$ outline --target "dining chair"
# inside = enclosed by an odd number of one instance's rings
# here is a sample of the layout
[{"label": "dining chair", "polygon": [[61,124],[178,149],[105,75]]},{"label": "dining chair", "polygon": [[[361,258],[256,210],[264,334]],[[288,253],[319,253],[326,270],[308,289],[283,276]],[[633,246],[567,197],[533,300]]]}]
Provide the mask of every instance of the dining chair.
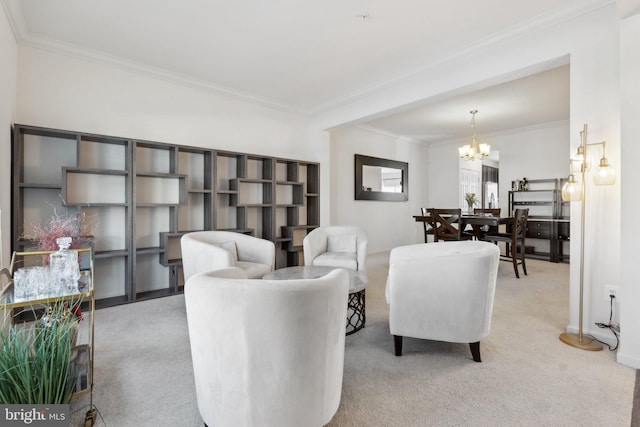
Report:
[{"label": "dining chair", "polygon": [[463,212],[460,208],[454,209],[446,209],[430,208],[429,210],[431,218],[431,227],[433,228],[434,242],[442,241],[450,241],[471,240],[472,236],[463,233],[462,227],[460,227],[459,221]]},{"label": "dining chair", "polygon": [[[516,209],[514,215],[512,224],[508,224],[508,233],[487,233],[484,237],[485,241],[490,241],[495,243],[502,242],[506,242],[506,254],[501,256],[501,260],[511,261],[513,265],[516,277],[520,278],[517,265],[521,263],[524,274],[527,275],[525,259],[525,241],[527,226],[528,215],[529,209]],[[520,260],[518,263],[518,251],[520,254]]]},{"label": "dining chair", "polygon": [[[430,222],[426,221],[423,221],[424,235],[424,242],[428,244],[428,235],[433,235],[434,231],[432,227]],[[424,216],[429,216],[429,209],[427,208],[421,208],[421,215]]]},{"label": "dining chair", "polygon": [[[501,208],[474,208],[474,215],[491,214],[491,216],[500,218],[501,212]],[[480,240],[485,240],[484,237],[486,234],[490,233],[494,234],[499,232],[498,226],[483,226],[479,231],[481,238]]]}]

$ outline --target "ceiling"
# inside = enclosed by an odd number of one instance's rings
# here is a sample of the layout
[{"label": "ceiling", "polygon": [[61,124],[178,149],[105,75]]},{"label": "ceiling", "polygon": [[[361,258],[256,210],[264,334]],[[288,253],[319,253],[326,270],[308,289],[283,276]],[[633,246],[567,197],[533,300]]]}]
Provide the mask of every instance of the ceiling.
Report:
[{"label": "ceiling", "polygon": [[388,133],[423,142],[433,142],[457,139],[462,136],[470,138],[472,134],[470,110],[477,110],[476,119],[476,130],[480,140],[482,135],[499,133],[504,131],[537,125],[564,121],[569,119],[569,64],[525,77],[476,91],[452,97],[429,104],[367,122],[365,126]]},{"label": "ceiling", "polygon": [[[252,0],[230,1],[200,0],[120,0],[98,1],[76,0],[0,0],[7,11],[19,42],[23,44],[115,63],[215,89],[277,108],[309,114],[315,114],[397,83],[437,62],[463,54],[477,47],[570,18],[611,3],[612,0],[541,0],[533,1],[495,0],[475,1],[395,0],[327,0],[319,2],[288,0]],[[486,132],[568,119],[568,72],[567,67],[416,108],[369,122],[368,126],[423,141],[454,137],[469,133],[469,110],[478,109],[478,131]]]}]

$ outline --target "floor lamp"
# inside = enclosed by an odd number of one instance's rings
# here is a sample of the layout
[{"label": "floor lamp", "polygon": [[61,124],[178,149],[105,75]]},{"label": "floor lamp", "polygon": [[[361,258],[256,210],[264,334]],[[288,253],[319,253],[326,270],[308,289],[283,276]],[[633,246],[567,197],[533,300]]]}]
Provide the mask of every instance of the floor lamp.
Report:
[{"label": "floor lamp", "polygon": [[[581,201],[581,234],[580,257],[579,306],[579,313],[578,334],[568,333],[563,333],[559,335],[560,340],[571,346],[585,350],[596,351],[602,350],[603,346],[591,337],[585,338],[583,334],[583,305],[584,283],[584,256],[586,201],[586,173],[589,166],[587,159],[587,148],[593,146],[602,145],[602,157],[593,177],[595,185],[613,185],[615,181],[615,170],[610,166],[606,157],[606,142],[587,143],[587,124],[585,124],[580,134],[581,140],[576,156],[571,162],[571,169],[572,173],[562,189],[562,200],[567,201]],[[581,180],[577,182],[573,173],[578,170],[580,174]]]}]

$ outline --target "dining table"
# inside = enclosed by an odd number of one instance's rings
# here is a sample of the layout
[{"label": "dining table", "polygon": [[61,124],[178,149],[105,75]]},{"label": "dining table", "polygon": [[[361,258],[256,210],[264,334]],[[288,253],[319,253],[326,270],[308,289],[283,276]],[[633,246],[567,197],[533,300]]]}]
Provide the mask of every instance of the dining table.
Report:
[{"label": "dining table", "polygon": [[[466,228],[467,226],[471,226],[474,235],[477,240],[482,240],[483,233],[482,228],[486,226],[493,227],[497,227],[502,224],[513,224],[513,217],[499,217],[488,214],[464,214],[456,221],[460,227]],[[433,218],[429,215],[414,215],[413,217],[416,222],[425,222],[431,224]]]}]

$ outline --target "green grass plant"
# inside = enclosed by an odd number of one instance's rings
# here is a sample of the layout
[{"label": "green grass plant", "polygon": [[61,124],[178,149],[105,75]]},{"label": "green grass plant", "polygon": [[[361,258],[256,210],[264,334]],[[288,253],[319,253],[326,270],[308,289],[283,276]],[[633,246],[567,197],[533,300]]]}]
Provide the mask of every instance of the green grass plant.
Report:
[{"label": "green grass plant", "polygon": [[67,404],[71,399],[78,374],[77,369],[69,362],[77,328],[77,322],[73,316],[63,316],[46,324],[39,320],[26,324],[13,324],[0,330],[0,404]]}]

